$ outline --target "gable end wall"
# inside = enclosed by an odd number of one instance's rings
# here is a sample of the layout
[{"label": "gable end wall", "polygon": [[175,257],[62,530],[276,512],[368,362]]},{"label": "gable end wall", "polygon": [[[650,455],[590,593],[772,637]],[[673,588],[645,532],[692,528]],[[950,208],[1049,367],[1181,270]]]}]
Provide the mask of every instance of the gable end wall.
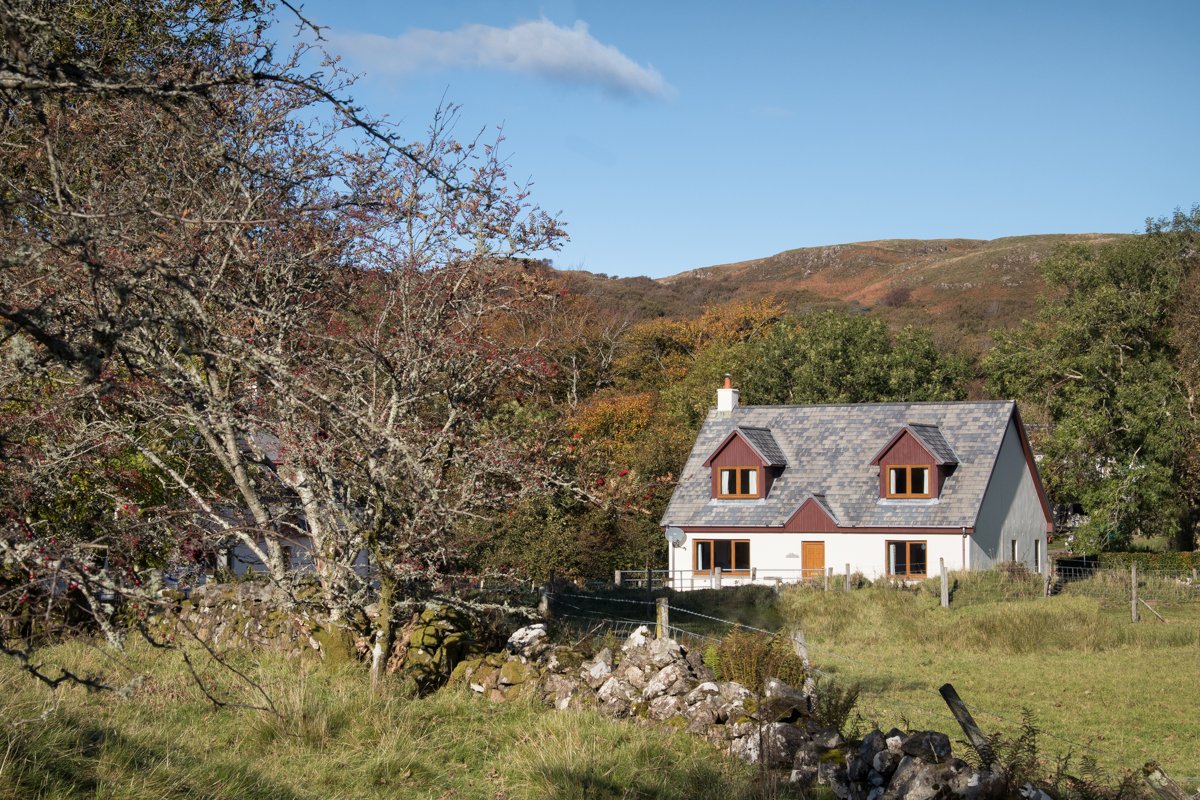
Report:
[{"label": "gable end wall", "polygon": [[987,569],[1009,559],[1011,540],[1017,539],[1018,560],[1034,570],[1034,541],[1039,542],[1041,566],[1044,571],[1046,564],[1046,536],[1047,522],[1034,477],[1026,460],[1015,422],[1010,418],[996,461],[992,476],[982,502],[974,533],[971,538],[970,565],[972,569]]}]

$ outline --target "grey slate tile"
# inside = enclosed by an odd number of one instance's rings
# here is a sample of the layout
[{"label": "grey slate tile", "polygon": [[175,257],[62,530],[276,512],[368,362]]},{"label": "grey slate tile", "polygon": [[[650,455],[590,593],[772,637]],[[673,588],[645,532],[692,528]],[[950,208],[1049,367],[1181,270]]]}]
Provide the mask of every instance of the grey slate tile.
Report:
[{"label": "grey slate tile", "polygon": [[[668,525],[777,527],[783,525],[811,493],[843,527],[972,527],[1014,406],[1012,401],[985,402],[907,403],[791,406],[741,406],[722,416],[710,410],[660,524]],[[907,425],[938,458],[954,466],[936,503],[879,502],[878,468],[869,463],[881,447]],[[712,503],[710,473],[702,464],[733,430],[738,427],[766,457],[786,463],[768,498],[754,503]],[[771,441],[754,429],[766,429]]]}]

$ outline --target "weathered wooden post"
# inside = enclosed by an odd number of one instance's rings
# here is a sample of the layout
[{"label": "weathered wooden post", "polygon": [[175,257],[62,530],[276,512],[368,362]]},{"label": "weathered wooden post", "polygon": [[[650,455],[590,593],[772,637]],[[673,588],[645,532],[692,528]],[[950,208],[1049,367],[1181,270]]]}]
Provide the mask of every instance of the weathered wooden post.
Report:
[{"label": "weathered wooden post", "polygon": [[940,576],[940,586],[941,608],[949,608],[948,576],[944,558],[939,558]]},{"label": "weathered wooden post", "polygon": [[647,565],[645,569],[646,591],[647,589],[648,596],[652,594],[653,589],[652,580],[653,582],[651,566]]},{"label": "weathered wooden post", "polygon": [[947,683],[938,689],[940,693],[972,745],[979,755],[984,769],[988,769],[995,763],[995,754],[989,742],[987,737],[975,722],[968,709],[951,684]]},{"label": "weathered wooden post", "polygon": [[656,639],[669,638],[669,606],[667,597],[659,597],[656,601]]},{"label": "weathered wooden post", "polygon": [[757,567],[751,567],[750,574],[750,582],[752,583],[756,582],[757,578]]},{"label": "weathered wooden post", "polygon": [[846,562],[845,566],[844,587],[844,593],[849,593],[851,590],[851,581],[850,564]]},{"label": "weathered wooden post", "polygon": [[795,651],[803,666],[805,677],[802,689],[810,708],[810,712],[816,687],[806,642],[803,631],[799,629],[794,629],[792,635],[792,640]]},{"label": "weathered wooden post", "polygon": [[713,588],[718,589],[722,588],[722,567],[714,567],[712,572],[713,584]]},{"label": "weathered wooden post", "polygon": [[1133,624],[1139,622],[1139,616],[1137,587],[1137,566],[1136,562],[1131,565],[1131,615]]},{"label": "weathered wooden post", "polygon": [[618,570],[614,570],[614,585],[619,589],[622,585],[622,570],[616,569]]},{"label": "weathered wooden post", "polygon": [[541,618],[547,620],[551,618],[550,584],[549,582],[541,587],[538,607],[538,611]]},{"label": "weathered wooden post", "polygon": [[1156,762],[1147,762],[1142,769],[1144,780],[1162,800],[1196,800],[1200,795],[1193,795],[1189,797],[1181,787],[1164,772]]},{"label": "weathered wooden post", "polygon": [[831,565],[825,572],[824,577],[824,591],[827,592],[829,591],[829,584],[833,574],[833,569]]},{"label": "weathered wooden post", "polygon": [[1046,572],[1044,576],[1043,596],[1048,599],[1051,595],[1052,577],[1054,573],[1054,563],[1053,559],[1047,559]]}]

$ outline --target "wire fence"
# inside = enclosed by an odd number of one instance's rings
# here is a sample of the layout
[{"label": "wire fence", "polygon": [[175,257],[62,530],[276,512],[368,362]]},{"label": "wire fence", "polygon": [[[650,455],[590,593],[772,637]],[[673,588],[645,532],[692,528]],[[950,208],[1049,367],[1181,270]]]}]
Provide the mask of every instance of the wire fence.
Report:
[{"label": "wire fence", "polygon": [[[819,678],[841,680],[845,676],[870,676],[871,682],[905,688],[902,724],[911,729],[955,730],[956,722],[938,692],[946,676],[925,676],[905,669],[901,675],[824,645],[805,642],[811,672]],[[656,615],[659,599],[562,592],[553,595],[554,615],[586,629],[592,635],[603,632],[623,639],[642,626],[654,632],[656,624],[665,622]],[[732,631],[753,631],[768,637],[778,635],[782,629],[751,625],[743,619],[731,619],[676,604],[685,594],[670,595],[666,600],[665,633],[689,647],[710,647]],[[1038,737],[1051,741],[1060,758],[1069,754],[1077,766],[1085,756],[1114,776],[1134,765],[1116,763],[1100,738],[1077,737],[1039,728]],[[969,703],[972,714],[987,728],[1011,738],[1019,734],[1025,723],[1021,712],[997,709],[973,700]],[[1172,602],[1194,602],[1196,589],[1187,583],[1187,590],[1176,588],[1172,583],[1186,580],[1186,575],[1158,572],[1139,578],[1155,597],[1170,598]],[[1109,593],[1114,602],[1119,599],[1118,576],[1129,584],[1131,576],[1123,570],[1093,570],[1090,574],[1077,576],[1073,582],[1083,590]],[[897,710],[865,695],[859,703],[859,720],[873,723],[896,718]],[[1172,775],[1174,779],[1200,788],[1200,776]]]},{"label": "wire fence", "polygon": [[[1002,565],[994,570],[951,572],[947,575],[948,605],[1017,600],[1031,600],[1062,595],[1094,597],[1107,607],[1127,606],[1136,601],[1151,608],[1176,606],[1200,601],[1200,574],[1195,570],[1135,570],[1131,568],[1101,568],[1093,563],[1070,560],[1045,564],[1043,573],[1034,572],[1020,565]],[[809,570],[772,570],[752,568],[741,572],[676,570],[622,570],[615,572],[613,583],[593,582],[589,589],[613,588],[646,592],[712,590],[751,585],[771,587],[777,590],[784,586],[799,587],[816,591],[849,591],[870,586],[909,590],[923,588],[937,595],[940,576],[918,579],[879,578],[871,582],[856,572],[834,573],[832,568]]]}]

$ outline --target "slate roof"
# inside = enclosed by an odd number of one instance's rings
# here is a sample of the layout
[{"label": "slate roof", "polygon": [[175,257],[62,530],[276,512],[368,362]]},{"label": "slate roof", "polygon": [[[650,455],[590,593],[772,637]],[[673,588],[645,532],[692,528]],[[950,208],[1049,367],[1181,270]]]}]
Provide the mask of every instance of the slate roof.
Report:
[{"label": "slate roof", "polygon": [[[973,527],[1014,406],[1012,401],[985,402],[900,403],[790,406],[741,406],[725,413],[710,410],[660,524],[669,525],[727,527],[781,527],[810,495],[817,497],[841,527]],[[768,498],[753,500],[714,500],[711,496],[711,471],[702,464],[736,428],[768,430],[787,464],[773,483]],[[907,425],[936,456],[956,465],[946,481],[937,500],[880,500],[878,468],[870,465],[873,457],[895,434]]]},{"label": "slate roof", "polygon": [[766,428],[741,426],[736,429],[762,457],[768,466],[786,466],[788,462],[786,457],[770,430]]},{"label": "slate roof", "polygon": [[955,464],[959,463],[958,457],[943,435],[940,428],[936,425],[920,424],[912,424],[907,427],[913,434],[940,464]]}]

